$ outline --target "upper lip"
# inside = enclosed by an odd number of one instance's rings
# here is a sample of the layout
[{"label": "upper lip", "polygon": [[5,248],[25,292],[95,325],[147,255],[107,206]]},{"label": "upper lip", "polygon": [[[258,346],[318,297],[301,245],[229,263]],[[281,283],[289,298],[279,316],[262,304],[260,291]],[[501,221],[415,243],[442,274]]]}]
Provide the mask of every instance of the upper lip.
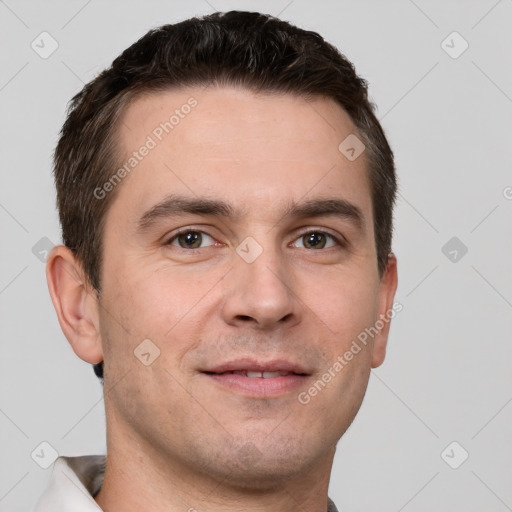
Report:
[{"label": "upper lip", "polygon": [[309,374],[303,366],[283,359],[265,361],[248,358],[245,358],[223,363],[204,370],[202,372],[219,373],[217,374],[233,371],[257,371],[261,372],[278,371],[302,374]]}]

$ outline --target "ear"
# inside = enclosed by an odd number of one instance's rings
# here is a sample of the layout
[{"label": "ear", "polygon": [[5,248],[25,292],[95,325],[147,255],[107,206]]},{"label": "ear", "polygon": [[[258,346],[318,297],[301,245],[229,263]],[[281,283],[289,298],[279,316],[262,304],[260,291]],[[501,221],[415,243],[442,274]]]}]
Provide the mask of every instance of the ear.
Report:
[{"label": "ear", "polygon": [[386,353],[386,349],[391,320],[397,310],[393,306],[394,298],[398,283],[397,268],[397,263],[396,256],[391,253],[388,257],[388,263],[385,272],[381,279],[380,287],[378,297],[378,317],[375,321],[379,328],[379,331],[374,340],[372,358],[372,368],[376,368],[383,363]]},{"label": "ear", "polygon": [[81,265],[71,250],[63,245],[54,247],[48,255],[46,267],[46,276],[50,294],[62,330],[74,351],[81,359],[92,364],[100,363],[104,358],[99,331],[98,300],[94,291],[86,278]]}]

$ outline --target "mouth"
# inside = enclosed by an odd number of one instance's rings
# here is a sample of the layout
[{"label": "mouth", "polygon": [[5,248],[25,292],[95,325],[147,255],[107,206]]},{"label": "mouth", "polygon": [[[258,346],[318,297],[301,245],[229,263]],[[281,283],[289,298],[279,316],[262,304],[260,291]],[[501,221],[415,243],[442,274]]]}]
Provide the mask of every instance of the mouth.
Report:
[{"label": "mouth", "polygon": [[245,396],[267,398],[280,396],[288,393],[303,385],[311,375],[299,365],[286,361],[276,361],[260,362],[248,360],[234,361],[200,372],[213,383],[225,389]]},{"label": "mouth", "polygon": [[228,375],[228,374],[244,376],[248,378],[262,378],[267,379],[280,377],[292,375],[301,375],[305,376],[307,374],[284,371],[267,371],[245,370],[237,370],[233,371],[228,371],[220,373],[214,372],[203,372],[211,375]]}]

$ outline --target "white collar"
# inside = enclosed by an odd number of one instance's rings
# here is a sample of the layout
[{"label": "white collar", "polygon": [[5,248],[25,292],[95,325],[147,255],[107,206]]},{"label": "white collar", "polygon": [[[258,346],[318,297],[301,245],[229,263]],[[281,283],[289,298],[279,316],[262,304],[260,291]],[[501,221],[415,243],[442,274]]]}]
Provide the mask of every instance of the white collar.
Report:
[{"label": "white collar", "polygon": [[100,489],[104,478],[106,455],[89,455],[73,457],[60,456],[54,461],[51,477],[47,487],[32,510],[32,512],[66,512],[70,510],[74,512],[97,512],[102,510],[95,502],[94,497]]}]

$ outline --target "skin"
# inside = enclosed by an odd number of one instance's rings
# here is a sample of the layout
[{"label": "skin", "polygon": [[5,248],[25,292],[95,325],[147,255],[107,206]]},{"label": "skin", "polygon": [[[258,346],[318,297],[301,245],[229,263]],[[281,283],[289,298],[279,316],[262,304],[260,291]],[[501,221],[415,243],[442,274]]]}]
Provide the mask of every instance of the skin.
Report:
[{"label": "skin", "polygon": [[[326,511],[328,486],[336,444],[354,418],[362,402],[371,369],[384,361],[389,323],[305,406],[296,396],[309,388],[349,347],[358,334],[392,308],[397,283],[396,260],[392,254],[383,277],[378,275],[372,209],[365,153],[351,163],[338,149],[339,143],[356,130],[348,114],[330,99],[307,100],[289,95],[256,94],[242,89],[207,87],[161,92],[137,98],[124,112],[118,142],[127,157],[144,143],[149,133],[192,96],[199,104],[122,180],[105,221],[101,297],[97,299],[73,254],[63,246],[54,247],[47,261],[49,290],[63,330],[77,356],[92,364],[104,360],[108,458],[104,485],[95,500],[106,511],[174,510],[249,511],[295,511],[299,505],[311,512]],[[311,375],[301,388],[275,397],[249,397],[211,382],[200,370],[243,356],[265,359],[287,359],[303,365]],[[136,231],[139,216],[169,194],[222,200],[241,212],[234,219],[190,213],[162,219],[143,234]],[[360,228],[352,220],[333,216],[290,218],[282,215],[290,201],[302,202],[320,198],[342,198],[361,209],[364,227]],[[180,227],[207,233],[200,249],[182,249],[174,235]],[[158,358],[147,367],[133,354],[143,339],[149,339],[161,350]],[[248,264],[235,250],[250,235],[264,250],[254,262]],[[307,245],[307,231],[325,232],[347,242],[344,247],[327,236],[325,248]]]}]

